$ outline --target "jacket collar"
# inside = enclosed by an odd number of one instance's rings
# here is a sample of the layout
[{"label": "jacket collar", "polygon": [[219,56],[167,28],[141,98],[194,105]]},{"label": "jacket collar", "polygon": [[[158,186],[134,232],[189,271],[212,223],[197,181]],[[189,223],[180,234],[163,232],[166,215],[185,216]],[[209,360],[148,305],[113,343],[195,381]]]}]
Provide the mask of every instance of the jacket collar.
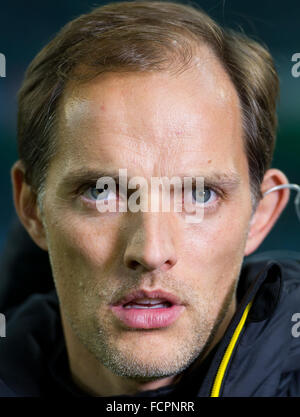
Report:
[{"label": "jacket collar", "polygon": [[273,260],[257,262],[256,264],[255,257],[244,262],[240,276],[237,291],[237,298],[239,306],[243,307],[248,304],[249,301],[252,301],[252,306],[248,316],[247,320],[256,322],[265,320],[272,315],[279,301],[282,289],[282,272],[280,264]]}]

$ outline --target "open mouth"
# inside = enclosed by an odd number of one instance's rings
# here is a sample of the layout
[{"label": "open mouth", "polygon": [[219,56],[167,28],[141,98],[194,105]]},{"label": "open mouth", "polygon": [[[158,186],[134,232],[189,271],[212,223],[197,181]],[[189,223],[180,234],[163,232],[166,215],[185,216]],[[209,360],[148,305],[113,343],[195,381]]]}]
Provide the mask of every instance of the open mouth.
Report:
[{"label": "open mouth", "polygon": [[111,306],[112,313],[124,324],[128,327],[138,329],[155,329],[168,327],[176,321],[185,308],[178,298],[170,294],[159,290],[150,292],[144,291],[133,292],[121,300]]},{"label": "open mouth", "polygon": [[163,299],[149,299],[145,298],[143,299],[139,299],[135,301],[132,301],[123,305],[125,309],[129,309],[133,308],[140,309],[153,309],[164,308],[168,308],[172,306],[172,303],[169,302]]}]

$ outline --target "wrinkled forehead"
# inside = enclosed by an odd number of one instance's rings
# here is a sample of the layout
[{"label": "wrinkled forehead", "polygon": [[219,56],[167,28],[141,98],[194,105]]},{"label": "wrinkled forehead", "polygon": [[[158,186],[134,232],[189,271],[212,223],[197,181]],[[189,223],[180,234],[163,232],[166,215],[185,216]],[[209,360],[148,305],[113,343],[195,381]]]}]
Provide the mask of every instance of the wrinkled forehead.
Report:
[{"label": "wrinkled forehead", "polygon": [[[194,164],[196,159],[199,164],[211,162],[216,165],[223,164],[227,157],[229,164],[239,163],[244,152],[242,134],[240,105],[236,90],[222,66],[210,51],[206,51],[201,55],[194,57],[191,68],[178,75],[172,75],[168,72],[126,73],[110,73],[104,74],[86,83],[69,82],[59,105],[59,152],[64,159],[65,168],[70,164],[99,164],[108,162],[121,167],[133,165],[144,170],[153,167],[153,161],[162,170],[176,170],[178,163],[182,166]],[[172,172],[164,172],[167,176]]]}]

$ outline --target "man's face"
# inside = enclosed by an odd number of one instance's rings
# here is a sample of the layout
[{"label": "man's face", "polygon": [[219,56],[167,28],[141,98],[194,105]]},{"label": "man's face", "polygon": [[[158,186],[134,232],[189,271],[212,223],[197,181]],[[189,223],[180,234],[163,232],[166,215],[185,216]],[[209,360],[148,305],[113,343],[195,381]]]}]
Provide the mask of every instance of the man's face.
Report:
[{"label": "man's face", "polygon": [[[179,373],[203,350],[210,336],[232,316],[235,306],[234,288],[240,272],[251,214],[251,201],[247,159],[243,148],[241,118],[238,98],[234,88],[221,66],[208,51],[203,49],[199,66],[173,77],[167,73],[145,73],[107,74],[86,84],[69,83],[59,109],[58,137],[59,149],[50,166],[45,188],[43,221],[47,232],[47,244],[63,316],[78,339],[102,364],[118,375],[143,378],[160,377]],[[188,223],[183,212],[99,212],[96,207],[94,190],[96,178],[86,179],[72,173],[81,171],[118,172],[118,168],[127,168],[128,178],[141,175],[150,183],[151,177],[202,176],[207,180],[213,177],[218,189],[210,189],[210,195],[205,204],[204,219],[199,223]],[[150,325],[133,326],[120,319],[111,306],[135,290],[153,291],[160,290],[176,296],[180,305],[177,318],[169,323],[163,320],[161,326],[152,326],[149,317],[158,317],[160,311],[136,304],[146,300],[133,300],[133,312],[127,313],[123,304],[119,308],[141,323],[150,321]]]}]

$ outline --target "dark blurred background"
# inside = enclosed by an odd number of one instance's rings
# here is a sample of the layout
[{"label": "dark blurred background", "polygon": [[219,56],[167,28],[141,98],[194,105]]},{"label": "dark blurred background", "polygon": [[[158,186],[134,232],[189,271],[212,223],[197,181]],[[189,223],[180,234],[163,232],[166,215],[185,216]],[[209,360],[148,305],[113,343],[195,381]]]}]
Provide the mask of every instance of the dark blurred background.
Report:
[{"label": "dark blurred background", "polygon": [[[10,167],[17,158],[16,134],[17,92],[21,84],[26,68],[36,54],[55,34],[65,23],[96,6],[108,2],[94,2],[86,0],[36,0],[18,1],[2,2],[0,12],[0,52],[6,56],[6,78],[0,78],[0,176],[2,196],[0,210],[0,252],[3,247],[9,226],[14,215],[10,177]],[[278,109],[279,125],[277,144],[273,166],[284,171],[292,183],[300,183],[300,78],[293,77],[291,71],[293,63],[291,59],[293,54],[300,53],[300,0],[277,1],[271,0],[253,0],[249,1],[231,0],[224,1],[198,0],[187,4],[198,4],[222,25],[243,31],[257,40],[267,45],[275,59],[281,82],[281,97]],[[300,250],[300,224],[297,220],[293,202],[295,195],[293,190],[289,204],[276,225],[257,252],[274,249]]]}]

